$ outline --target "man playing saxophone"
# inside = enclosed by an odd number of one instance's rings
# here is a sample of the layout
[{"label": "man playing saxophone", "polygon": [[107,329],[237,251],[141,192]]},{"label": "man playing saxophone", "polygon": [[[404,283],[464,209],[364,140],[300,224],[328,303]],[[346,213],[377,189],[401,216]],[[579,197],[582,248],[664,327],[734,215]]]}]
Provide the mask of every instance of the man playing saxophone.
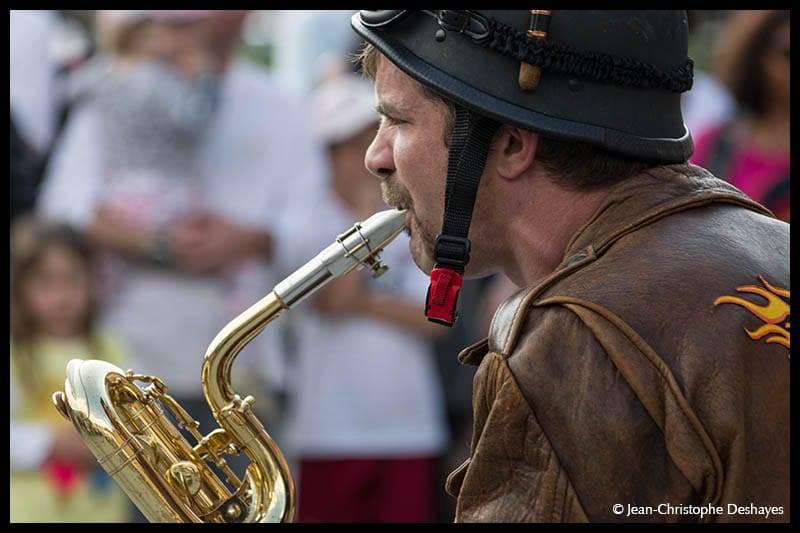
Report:
[{"label": "man playing saxophone", "polygon": [[694,145],[681,117],[680,94],[692,86],[692,63],[688,56],[685,12],[386,10],[360,12],[351,25],[368,43],[361,57],[364,72],[373,78],[381,125],[365,157],[366,166],[379,178],[387,203],[406,210],[411,256],[431,278],[424,310],[431,321],[453,325],[462,279],[502,272],[521,289],[497,309],[487,339],[465,349],[458,359],[477,368],[473,391],[474,425],[470,457],[448,478],[447,491],[457,499],[456,521],[584,522],[589,521],[789,521],[789,226],[736,189],[687,161]]}]

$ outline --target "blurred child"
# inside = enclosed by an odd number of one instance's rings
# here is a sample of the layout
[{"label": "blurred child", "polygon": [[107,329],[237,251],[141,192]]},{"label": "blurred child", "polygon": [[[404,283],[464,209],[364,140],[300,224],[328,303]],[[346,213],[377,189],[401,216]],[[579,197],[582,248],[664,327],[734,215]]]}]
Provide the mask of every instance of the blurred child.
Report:
[{"label": "blurred child", "polygon": [[121,522],[127,520],[128,506],[126,497],[102,470],[71,424],[58,414],[51,401],[51,395],[64,387],[67,361],[74,358],[103,359],[119,366],[124,361],[121,349],[114,339],[95,328],[90,249],[81,236],[67,226],[52,224],[29,218],[18,221],[12,228],[11,259],[11,351],[10,370],[11,414],[11,522]]},{"label": "blurred child", "polygon": [[103,192],[106,208],[122,222],[153,230],[164,227],[177,218],[193,213],[204,204],[202,188],[195,165],[195,153],[213,115],[217,101],[219,80],[214,71],[214,59],[206,43],[204,22],[210,12],[204,11],[103,11],[100,15],[101,43],[110,60],[108,73],[95,89],[95,99],[100,111],[102,138],[108,180]]}]

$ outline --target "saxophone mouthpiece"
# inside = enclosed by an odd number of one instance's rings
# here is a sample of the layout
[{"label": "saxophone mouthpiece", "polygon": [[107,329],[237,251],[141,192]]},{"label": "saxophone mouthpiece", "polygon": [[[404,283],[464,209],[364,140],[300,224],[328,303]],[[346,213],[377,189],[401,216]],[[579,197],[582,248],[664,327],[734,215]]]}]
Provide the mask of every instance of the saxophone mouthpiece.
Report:
[{"label": "saxophone mouthpiece", "polygon": [[390,209],[374,214],[364,221],[356,224],[361,226],[361,233],[370,243],[373,248],[383,248],[397,236],[405,228],[405,215],[408,210]]},{"label": "saxophone mouthpiece", "polygon": [[[381,250],[397,236],[405,228],[405,216],[406,210],[391,209],[374,214],[363,222],[357,223],[355,227],[361,226],[360,236],[369,244],[367,246],[373,250]],[[388,266],[382,264],[379,254],[375,253],[363,259],[362,263],[372,271],[372,278],[376,279],[389,270]]]},{"label": "saxophone mouthpiece", "polygon": [[277,285],[274,290],[286,307],[292,307],[332,280],[342,276],[361,265],[371,269],[375,278],[382,275],[388,268],[380,263],[379,252],[404,230],[406,210],[390,209],[376,213],[364,221],[355,223],[351,228],[338,236],[332,244],[303,266]]}]

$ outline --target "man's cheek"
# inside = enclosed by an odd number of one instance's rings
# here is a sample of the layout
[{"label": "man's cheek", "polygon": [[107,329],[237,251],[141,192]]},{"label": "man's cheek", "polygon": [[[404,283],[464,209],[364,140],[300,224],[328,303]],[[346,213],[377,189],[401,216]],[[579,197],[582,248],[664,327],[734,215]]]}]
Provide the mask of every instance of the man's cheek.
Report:
[{"label": "man's cheek", "polygon": [[420,247],[426,251],[427,255],[432,257],[435,239],[435,235],[439,233],[434,230],[435,224],[427,223],[427,224],[416,218],[414,225],[415,225],[414,232],[419,242]]},{"label": "man's cheek", "polygon": [[442,223],[442,207],[434,204],[434,195],[433,194],[427,196],[422,212],[416,214],[420,219],[420,223],[428,235],[434,235],[438,234]]}]

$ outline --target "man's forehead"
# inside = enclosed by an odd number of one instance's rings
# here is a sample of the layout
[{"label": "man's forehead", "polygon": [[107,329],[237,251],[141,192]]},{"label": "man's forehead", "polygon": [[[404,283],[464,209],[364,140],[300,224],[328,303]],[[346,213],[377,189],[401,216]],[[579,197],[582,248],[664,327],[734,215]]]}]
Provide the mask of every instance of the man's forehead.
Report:
[{"label": "man's forehead", "polygon": [[377,101],[385,105],[399,108],[414,105],[415,101],[423,97],[422,86],[416,81],[397,67],[382,55],[378,59],[375,78],[375,91]]}]

